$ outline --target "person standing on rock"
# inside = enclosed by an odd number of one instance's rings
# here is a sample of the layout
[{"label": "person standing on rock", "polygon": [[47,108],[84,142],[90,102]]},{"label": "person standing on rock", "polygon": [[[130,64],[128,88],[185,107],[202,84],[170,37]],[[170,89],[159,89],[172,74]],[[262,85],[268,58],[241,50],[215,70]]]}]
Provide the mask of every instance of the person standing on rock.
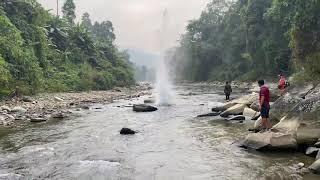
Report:
[{"label": "person standing on rock", "polygon": [[280,89],[280,93],[282,97],[285,93],[286,84],[286,80],[283,74],[280,74],[279,76],[280,80],[279,78],[278,88]]},{"label": "person standing on rock", "polygon": [[226,96],[226,100],[229,101],[230,99],[230,95],[232,91],[231,85],[230,85],[228,81],[227,80],[224,90],[224,92]]},{"label": "person standing on rock", "polygon": [[262,120],[261,123],[264,130],[268,130],[271,129],[271,124],[269,120],[270,100],[270,94],[269,89],[265,84],[264,80],[260,80],[259,79],[258,84],[260,88],[259,99],[259,109],[261,116]]}]

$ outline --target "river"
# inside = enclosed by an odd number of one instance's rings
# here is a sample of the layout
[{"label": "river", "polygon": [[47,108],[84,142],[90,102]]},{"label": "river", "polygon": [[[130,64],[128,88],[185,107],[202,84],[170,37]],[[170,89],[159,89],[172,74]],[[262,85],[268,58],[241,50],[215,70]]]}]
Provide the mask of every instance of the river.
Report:
[{"label": "river", "polygon": [[[308,165],[312,163],[314,159],[295,152],[285,153],[264,153],[246,150],[238,147],[236,141],[248,134],[247,129],[252,126],[252,122],[236,123],[226,122],[213,117],[207,118],[194,118],[199,114],[209,112],[212,105],[224,101],[224,96],[220,94],[223,89],[205,86],[184,85],[175,88],[176,92],[175,104],[168,107],[159,107],[158,111],[151,113],[134,113],[130,107],[117,107],[143,101],[143,97],[135,100],[122,100],[106,105],[95,105],[95,107],[102,107],[102,109],[83,111],[81,116],[66,120],[49,122],[41,124],[24,125],[10,130],[1,129],[0,140],[0,179],[56,179],[129,180],[133,179],[142,180],[184,180],[193,179],[197,180],[218,179],[313,179],[320,178],[315,176],[303,177],[299,175],[295,165],[302,162]],[[132,128],[140,132],[133,136],[119,136],[119,131],[123,126]],[[233,97],[241,95],[242,91],[237,91]]]}]

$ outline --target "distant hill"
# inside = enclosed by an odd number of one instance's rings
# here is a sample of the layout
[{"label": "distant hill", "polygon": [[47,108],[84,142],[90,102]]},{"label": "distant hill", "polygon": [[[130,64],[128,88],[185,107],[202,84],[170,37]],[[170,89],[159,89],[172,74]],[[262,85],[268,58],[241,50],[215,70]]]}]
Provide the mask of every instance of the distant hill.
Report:
[{"label": "distant hill", "polygon": [[144,51],[145,50],[137,49],[128,49],[128,52],[130,56],[130,61],[134,63],[138,66],[146,66],[148,68],[152,68],[156,66],[157,62],[160,58],[160,56],[156,54]]}]

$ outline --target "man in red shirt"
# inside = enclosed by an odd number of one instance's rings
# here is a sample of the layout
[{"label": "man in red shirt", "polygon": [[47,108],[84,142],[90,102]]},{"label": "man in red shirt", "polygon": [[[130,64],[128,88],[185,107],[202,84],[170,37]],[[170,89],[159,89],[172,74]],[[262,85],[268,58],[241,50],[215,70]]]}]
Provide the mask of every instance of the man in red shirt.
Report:
[{"label": "man in red shirt", "polygon": [[259,110],[261,114],[262,120],[262,126],[264,130],[268,130],[271,129],[271,124],[269,120],[268,121],[269,116],[270,104],[270,94],[269,89],[265,84],[264,80],[260,80],[259,79],[258,84],[260,88],[259,99]]},{"label": "man in red shirt", "polygon": [[281,95],[282,97],[285,93],[286,84],[286,80],[283,74],[281,74],[279,75],[280,81],[279,79],[278,87],[280,90]]}]

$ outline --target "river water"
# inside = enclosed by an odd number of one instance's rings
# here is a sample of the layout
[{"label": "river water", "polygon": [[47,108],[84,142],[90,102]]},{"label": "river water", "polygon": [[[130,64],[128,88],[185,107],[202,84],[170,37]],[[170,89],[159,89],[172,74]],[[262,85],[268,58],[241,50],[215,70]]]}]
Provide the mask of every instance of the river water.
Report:
[{"label": "river water", "polygon": [[[248,134],[247,129],[252,126],[252,122],[238,123],[228,123],[213,117],[207,118],[194,118],[199,114],[209,112],[211,106],[223,102],[224,97],[220,93],[223,89],[204,86],[183,85],[175,88],[176,92],[175,104],[169,107],[159,107],[158,111],[151,113],[134,113],[131,108],[121,106],[137,102],[142,102],[143,98],[131,101],[121,100],[111,104],[102,106],[94,105],[103,109],[83,111],[81,116],[67,120],[59,121],[53,121],[41,124],[33,124],[10,130],[1,130],[0,139],[0,179],[56,179],[129,180],[133,179],[142,180],[186,180],[193,179],[197,180],[218,179],[316,179],[320,177],[314,176],[303,177],[297,172],[296,164],[302,162],[309,166],[314,159],[299,153],[264,153],[246,150],[238,147],[236,141]],[[133,136],[119,136],[119,131],[123,126],[132,128],[140,132]],[[235,92],[234,97],[239,96],[242,92]]]}]

